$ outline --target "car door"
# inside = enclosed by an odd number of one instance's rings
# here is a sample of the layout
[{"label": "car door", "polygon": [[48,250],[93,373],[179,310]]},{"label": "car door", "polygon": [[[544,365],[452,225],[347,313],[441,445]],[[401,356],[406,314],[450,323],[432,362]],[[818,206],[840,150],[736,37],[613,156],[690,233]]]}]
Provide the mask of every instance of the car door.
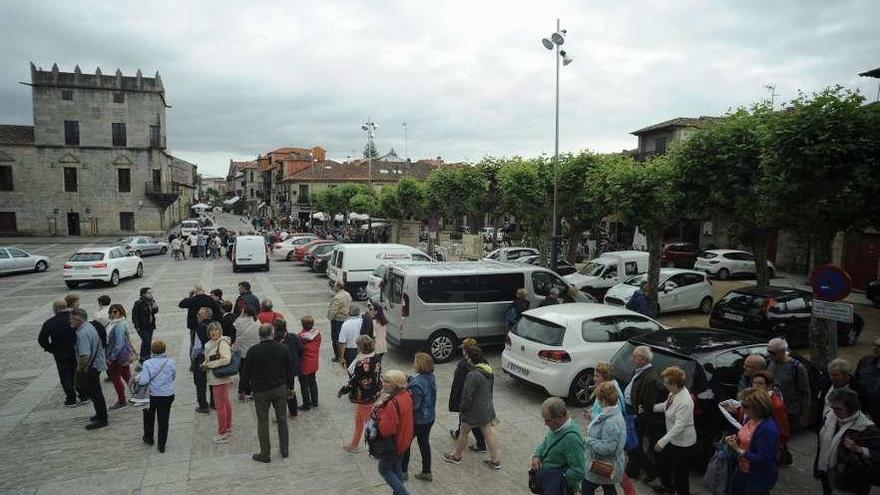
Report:
[{"label": "car door", "polygon": [[658,303],[662,312],[678,311],[682,308],[682,304],[680,300],[681,293],[681,289],[685,282],[683,278],[684,274],[679,273],[668,278],[660,287],[658,294]]},{"label": "car door", "polygon": [[10,247],[12,248],[7,248],[7,250],[11,260],[12,269],[16,271],[20,271],[32,269],[33,267],[31,258],[29,254],[19,249]]},{"label": "car door", "polygon": [[113,249],[112,257],[119,267],[120,278],[132,276],[135,272],[138,258],[133,254],[130,256],[121,249]]},{"label": "car door", "polygon": [[524,287],[525,281],[523,272],[516,273],[482,274],[476,276],[478,335],[483,341],[502,340],[506,334],[507,330],[504,320],[504,313],[514,299],[517,289]]},{"label": "car door", "polygon": [[680,310],[690,310],[699,308],[701,302],[704,295],[703,285],[705,280],[705,276],[700,274],[690,273],[684,273],[680,275],[682,283],[678,290],[678,302]]},{"label": "car door", "polygon": [[141,238],[137,238],[134,251],[140,251],[142,255],[152,254],[152,247],[149,240],[143,237],[139,237]]},{"label": "car door", "polygon": [[741,260],[742,272],[740,273],[751,275],[756,275],[756,269],[755,260],[753,255],[748,253],[741,253]]},{"label": "car door", "polygon": [[6,273],[14,271],[13,266],[13,262],[11,257],[5,248],[0,248],[0,273]]}]

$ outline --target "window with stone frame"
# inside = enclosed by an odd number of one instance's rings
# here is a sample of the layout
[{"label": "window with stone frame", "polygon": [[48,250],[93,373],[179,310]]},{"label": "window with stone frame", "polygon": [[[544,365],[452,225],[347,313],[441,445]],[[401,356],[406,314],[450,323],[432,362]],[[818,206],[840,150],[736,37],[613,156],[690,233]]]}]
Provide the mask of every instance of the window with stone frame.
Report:
[{"label": "window with stone frame", "polygon": [[65,144],[69,146],[77,146],[80,144],[79,125],[79,121],[64,120],[65,140]]},{"label": "window with stone frame", "polygon": [[133,212],[119,212],[120,224],[120,231],[133,232],[135,229],[135,221]]},{"label": "window with stone frame", "polygon": [[61,97],[62,100],[67,101],[73,101],[73,91],[71,90],[62,90]]},{"label": "window with stone frame", "polygon": [[126,147],[126,123],[112,123],[112,146]]},{"label": "window with stone frame", "polygon": [[123,92],[114,92],[113,95],[113,103],[125,103],[125,93]]},{"label": "window with stone frame", "polygon": [[161,127],[157,125],[150,125],[150,147],[157,148],[161,147]]},{"label": "window with stone frame", "polygon": [[126,168],[121,168],[117,170],[118,180],[118,192],[123,193],[131,193],[131,170]]},{"label": "window with stone frame", "polygon": [[0,191],[14,191],[13,174],[12,166],[0,166]]},{"label": "window with stone frame", "polygon": [[78,192],[78,186],[77,169],[74,167],[64,167],[64,192]]}]

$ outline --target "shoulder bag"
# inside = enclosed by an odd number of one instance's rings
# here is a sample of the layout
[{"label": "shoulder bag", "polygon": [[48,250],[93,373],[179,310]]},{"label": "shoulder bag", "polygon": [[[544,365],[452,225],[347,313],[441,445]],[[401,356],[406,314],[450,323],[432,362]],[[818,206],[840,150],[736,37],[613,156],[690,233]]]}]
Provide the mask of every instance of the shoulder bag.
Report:
[{"label": "shoulder bag", "polygon": [[[543,467],[539,469],[530,469],[528,473],[529,476],[528,481],[530,491],[535,494],[542,495],[564,495],[568,493],[568,489],[564,471],[567,466],[563,465],[558,467],[549,468]],[[545,459],[550,451],[569,434],[580,434],[575,431],[568,431],[550,445],[544,452]]]},{"label": "shoulder bag", "polygon": [[[229,364],[211,369],[215,377],[219,378],[223,378],[234,375],[239,371],[241,360],[241,354],[239,350],[232,351]],[[219,359],[219,345],[218,343],[217,355]]]},{"label": "shoulder bag", "polygon": [[[383,437],[378,433],[378,420],[374,420],[376,421],[375,435],[371,436],[367,434],[366,439],[370,457],[377,459],[392,457],[396,454],[396,435],[392,435]],[[389,399],[393,403],[399,418],[400,410],[396,398]],[[387,407],[386,403],[383,407]]]},{"label": "shoulder bag", "polygon": [[168,362],[169,358],[166,358],[154,376],[145,384],[140,384],[136,376],[132,377],[129,383],[129,389],[132,400],[149,400],[149,385],[162,371]]}]

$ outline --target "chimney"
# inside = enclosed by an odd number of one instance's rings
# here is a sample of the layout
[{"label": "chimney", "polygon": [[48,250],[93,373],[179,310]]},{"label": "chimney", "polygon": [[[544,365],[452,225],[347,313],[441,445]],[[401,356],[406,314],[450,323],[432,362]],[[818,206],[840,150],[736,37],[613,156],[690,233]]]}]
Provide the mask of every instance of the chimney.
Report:
[{"label": "chimney", "polygon": [[162,91],[164,90],[161,78],[158,71],[156,71],[155,76],[155,84],[157,90]]},{"label": "chimney", "polygon": [[100,67],[98,66],[95,73],[95,82],[96,86],[100,87],[102,84],[102,73]]},{"label": "chimney", "polygon": [[37,76],[37,69],[34,63],[30,61],[31,80],[32,84],[35,80]]},{"label": "chimney", "polygon": [[139,67],[136,73],[136,88],[142,90],[143,88],[143,82],[142,73]]},{"label": "chimney", "polygon": [[59,68],[58,69],[57,63],[53,63],[52,70],[52,80],[53,84],[58,82]]},{"label": "chimney", "polygon": [[116,87],[121,89],[122,85],[122,77],[123,77],[120,69],[118,67],[115,73],[115,79],[114,83]]},{"label": "chimney", "polygon": [[79,66],[77,65],[76,64],[74,71],[74,84],[78,84],[80,79],[81,74],[81,70]]}]

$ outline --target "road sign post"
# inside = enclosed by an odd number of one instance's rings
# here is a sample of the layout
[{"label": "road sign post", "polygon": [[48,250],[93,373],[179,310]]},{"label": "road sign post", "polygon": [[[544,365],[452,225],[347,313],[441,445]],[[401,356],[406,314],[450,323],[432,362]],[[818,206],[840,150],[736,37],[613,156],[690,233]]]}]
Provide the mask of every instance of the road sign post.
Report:
[{"label": "road sign post", "polygon": [[852,322],[852,304],[835,302],[846,298],[850,293],[852,286],[851,278],[845,270],[830,264],[816,267],[811,274],[810,279],[813,290],[812,315],[810,323],[810,348],[811,360],[815,366],[824,371],[829,363],[837,356],[837,322]]}]

